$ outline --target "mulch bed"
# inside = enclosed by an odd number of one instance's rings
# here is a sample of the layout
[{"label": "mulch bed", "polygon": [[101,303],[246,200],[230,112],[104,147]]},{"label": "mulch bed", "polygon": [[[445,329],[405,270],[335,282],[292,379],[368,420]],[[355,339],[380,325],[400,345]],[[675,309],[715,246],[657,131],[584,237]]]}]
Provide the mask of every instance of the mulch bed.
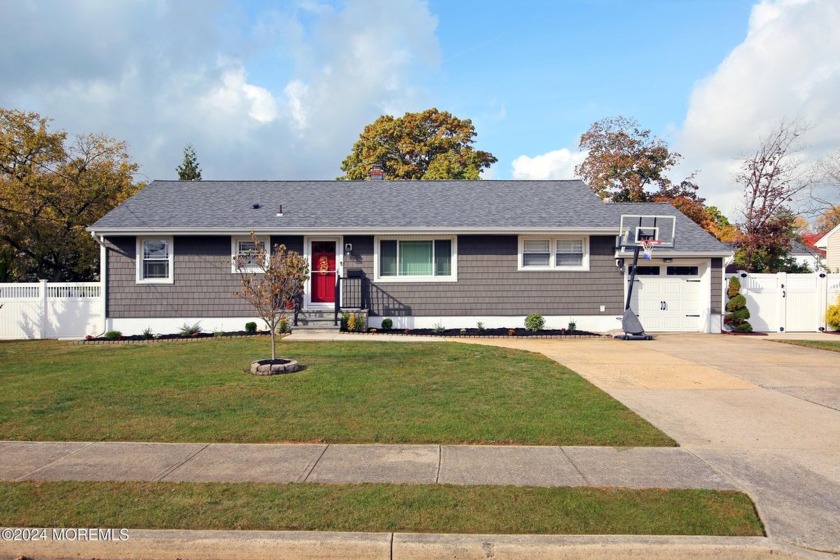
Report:
[{"label": "mulch bed", "polygon": [[471,338],[507,338],[512,337],[539,338],[602,338],[602,334],[579,330],[570,331],[566,329],[533,331],[529,331],[524,328],[509,329],[505,328],[489,328],[480,330],[475,328],[461,329],[448,329],[442,330],[416,328],[418,329],[392,329],[387,331],[379,329],[374,331],[378,334],[418,336],[462,337]]}]

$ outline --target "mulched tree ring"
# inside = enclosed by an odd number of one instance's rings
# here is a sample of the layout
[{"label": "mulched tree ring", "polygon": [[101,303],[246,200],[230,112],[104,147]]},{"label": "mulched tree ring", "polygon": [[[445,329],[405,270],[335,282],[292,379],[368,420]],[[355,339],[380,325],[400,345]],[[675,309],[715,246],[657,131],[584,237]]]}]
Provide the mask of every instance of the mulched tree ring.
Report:
[{"label": "mulched tree ring", "polygon": [[264,359],[255,361],[251,363],[250,373],[254,375],[265,376],[292,373],[300,369],[297,361],[288,359],[278,359],[274,360],[268,359]]}]

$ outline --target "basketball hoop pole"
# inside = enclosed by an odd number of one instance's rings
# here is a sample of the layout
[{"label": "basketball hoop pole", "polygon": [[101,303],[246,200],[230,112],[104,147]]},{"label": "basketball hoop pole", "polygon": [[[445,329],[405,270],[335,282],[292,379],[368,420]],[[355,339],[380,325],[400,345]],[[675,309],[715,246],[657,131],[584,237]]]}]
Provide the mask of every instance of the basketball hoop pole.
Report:
[{"label": "basketball hoop pole", "polygon": [[640,250],[640,246],[636,245],[634,248],[633,258],[631,271],[631,275],[625,307],[625,311],[629,310],[634,286],[637,268],[638,259]]}]

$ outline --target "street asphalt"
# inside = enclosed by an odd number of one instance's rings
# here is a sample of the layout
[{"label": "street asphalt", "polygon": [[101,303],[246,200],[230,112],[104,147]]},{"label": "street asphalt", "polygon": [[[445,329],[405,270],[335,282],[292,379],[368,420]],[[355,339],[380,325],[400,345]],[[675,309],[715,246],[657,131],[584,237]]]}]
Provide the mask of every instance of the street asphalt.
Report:
[{"label": "street asphalt", "polygon": [[[591,486],[740,489],[752,497],[765,524],[767,538],[627,537],[541,537],[490,535],[439,535],[176,531],[134,531],[128,542],[20,543],[0,541],[0,558],[36,558],[92,557],[101,558],[227,558],[233,552],[237,557],[260,558],[705,558],[815,558],[840,554],[840,354],[775,343],[767,336],[683,335],[667,334],[650,341],[622,341],[611,339],[468,339],[463,342],[498,345],[542,353],[577,372],[674,438],[679,448],[638,448],[422,445],[190,444],[108,442],[0,442],[0,480],[141,480],[164,481],[369,482],[520,485],[525,486]],[[338,335],[340,340],[417,340],[412,337]],[[837,340],[829,335],[815,334],[809,338]],[[309,339],[337,338],[314,334]]]}]

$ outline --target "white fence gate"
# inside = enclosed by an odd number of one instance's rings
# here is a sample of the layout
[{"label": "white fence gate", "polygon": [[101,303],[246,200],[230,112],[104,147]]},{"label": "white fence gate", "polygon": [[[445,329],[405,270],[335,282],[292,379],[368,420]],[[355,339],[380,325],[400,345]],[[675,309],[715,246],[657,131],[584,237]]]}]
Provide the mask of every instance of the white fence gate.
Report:
[{"label": "white fence gate", "polygon": [[0,339],[30,339],[83,337],[88,334],[100,335],[104,324],[104,298],[101,283],[52,283],[42,281],[38,283],[14,284],[0,284]]},{"label": "white fence gate", "polygon": [[826,329],[825,314],[828,306],[835,304],[840,293],[840,274],[813,273],[809,274],[780,273],[774,274],[756,274],[740,272],[726,275],[727,282],[731,276],[738,276],[741,283],[741,292],[746,298],[750,316],[749,321],[754,331],[763,332],[821,331]]}]

